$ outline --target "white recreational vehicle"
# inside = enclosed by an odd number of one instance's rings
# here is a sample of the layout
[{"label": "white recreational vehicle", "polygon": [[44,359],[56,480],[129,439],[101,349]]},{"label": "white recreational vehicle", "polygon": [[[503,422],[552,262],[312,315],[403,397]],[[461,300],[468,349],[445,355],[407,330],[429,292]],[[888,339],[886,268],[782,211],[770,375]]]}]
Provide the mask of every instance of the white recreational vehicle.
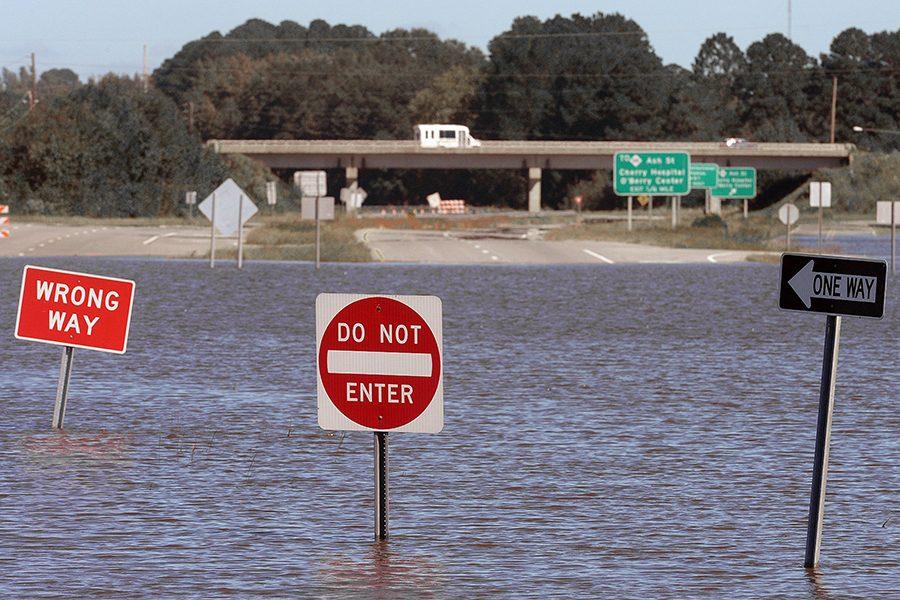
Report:
[{"label": "white recreational vehicle", "polygon": [[443,124],[421,124],[415,126],[414,131],[415,139],[419,142],[421,147],[443,147],[460,148],[481,146],[481,142],[470,135],[469,128],[461,125]]}]

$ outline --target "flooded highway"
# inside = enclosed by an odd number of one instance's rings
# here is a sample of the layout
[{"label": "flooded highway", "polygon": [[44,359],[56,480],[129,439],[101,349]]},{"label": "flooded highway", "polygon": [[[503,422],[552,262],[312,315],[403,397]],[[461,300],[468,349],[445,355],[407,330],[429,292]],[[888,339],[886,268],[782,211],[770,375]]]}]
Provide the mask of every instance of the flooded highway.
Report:
[{"label": "flooded highway", "polygon": [[[49,429],[62,349],[12,338],[24,258],[0,260],[0,574],[0,595],[11,597],[180,596],[468,597],[475,596],[877,598],[897,594],[900,565],[900,413],[897,409],[900,314],[896,275],[888,281],[887,313],[883,321],[843,319],[821,562],[814,573],[802,569],[813,454],[825,318],[777,310],[778,265],[755,264],[470,266],[326,265],[317,274],[309,264],[249,262],[241,273],[228,263],[211,271],[204,261],[46,258],[29,263],[133,279],[137,286],[127,355],[76,350],[65,434]],[[433,294],[442,298],[445,428],[439,435],[391,433],[391,539],[373,543],[373,435],[364,432],[331,433],[317,427],[314,304],[319,292]]]}]

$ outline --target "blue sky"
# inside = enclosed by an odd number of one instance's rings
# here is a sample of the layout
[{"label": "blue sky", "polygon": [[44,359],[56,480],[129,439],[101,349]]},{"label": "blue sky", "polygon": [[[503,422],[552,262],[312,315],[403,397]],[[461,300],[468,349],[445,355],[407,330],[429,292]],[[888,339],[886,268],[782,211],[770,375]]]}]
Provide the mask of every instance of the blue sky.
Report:
[{"label": "blue sky", "polygon": [[[787,32],[787,0],[641,0],[621,1],[471,0],[370,2],[337,0],[195,0],[151,0],[143,2],[112,0],[0,0],[0,65],[12,68],[27,64],[29,52],[36,52],[39,72],[49,68],[70,67],[84,77],[108,72],[135,73],[141,70],[143,44],[148,44],[151,70],[178,50],[183,44],[215,30],[224,33],[254,16],[275,23],[288,19],[304,24],[318,17],[332,23],[363,24],[376,33],[398,27],[423,27],[483,48],[493,36],[506,30],[515,16],[530,15],[546,18],[555,14],[619,12],[639,23],[648,33],[651,44],[664,61],[689,66],[704,38],[721,30],[733,36],[742,48],[772,32]],[[869,32],[900,28],[900,11],[895,0],[792,0],[792,39],[814,56],[825,50],[836,33],[852,25]]]}]

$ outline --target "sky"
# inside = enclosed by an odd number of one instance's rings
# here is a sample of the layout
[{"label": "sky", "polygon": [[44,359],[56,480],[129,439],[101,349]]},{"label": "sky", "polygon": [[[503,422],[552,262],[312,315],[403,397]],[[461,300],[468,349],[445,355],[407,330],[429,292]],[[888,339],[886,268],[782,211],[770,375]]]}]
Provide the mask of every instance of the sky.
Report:
[{"label": "sky", "polygon": [[[629,0],[617,1],[517,0],[398,0],[391,2],[331,0],[153,0],[142,2],[126,0],[0,0],[0,66],[14,69],[28,64],[30,52],[36,54],[38,73],[51,68],[70,68],[84,78],[109,72],[132,74],[142,71],[143,44],[147,45],[150,71],[188,42],[216,30],[223,34],[252,17],[275,23],[289,19],[305,25],[318,18],[334,23],[361,24],[377,34],[393,28],[425,27],[445,38],[454,38],[486,50],[490,38],[506,30],[516,16],[531,15],[544,19],[560,14],[620,13],[636,21],[648,34],[650,43],[665,62],[689,67],[704,39],[721,30],[733,36],[742,49],[771,32],[788,33],[788,0]],[[894,0],[792,0],[792,39],[813,56],[825,52],[834,36],[851,25],[870,32],[900,29],[900,9]]]}]

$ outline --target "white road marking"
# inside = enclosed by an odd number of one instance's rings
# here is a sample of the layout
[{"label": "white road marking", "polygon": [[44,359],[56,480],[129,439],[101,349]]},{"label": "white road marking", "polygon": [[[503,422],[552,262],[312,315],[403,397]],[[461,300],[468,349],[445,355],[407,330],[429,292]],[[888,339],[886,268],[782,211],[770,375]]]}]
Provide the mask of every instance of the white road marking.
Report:
[{"label": "white road marking", "polygon": [[719,257],[724,256],[728,254],[731,254],[731,252],[724,252],[722,253],[717,253],[711,254],[707,256],[707,260],[712,263],[717,263],[716,257]]},{"label": "white road marking", "polygon": [[499,260],[498,256],[494,255],[493,256],[492,254],[491,259],[497,261]]},{"label": "white road marking", "polygon": [[33,247],[27,249],[28,252],[32,252],[36,249]]},{"label": "white road marking", "polygon": [[474,244],[474,246],[476,249],[480,249],[480,245],[476,244]]},{"label": "white road marking", "polygon": [[25,255],[24,254],[23,252],[19,252],[18,255],[19,256],[21,257]]},{"label": "white road marking", "polygon": [[482,253],[485,254],[489,254],[489,251],[485,249],[482,249]]},{"label": "white road marking", "polygon": [[37,246],[39,247],[43,247],[46,245],[42,243]]},{"label": "white road marking", "polygon": [[142,242],[142,245],[148,245],[154,242],[159,239],[160,235],[154,235],[147,239]]},{"label": "white road marking", "polygon": [[604,256],[594,252],[588,249],[583,249],[583,252],[608,264],[614,264],[614,261],[611,260]]}]

